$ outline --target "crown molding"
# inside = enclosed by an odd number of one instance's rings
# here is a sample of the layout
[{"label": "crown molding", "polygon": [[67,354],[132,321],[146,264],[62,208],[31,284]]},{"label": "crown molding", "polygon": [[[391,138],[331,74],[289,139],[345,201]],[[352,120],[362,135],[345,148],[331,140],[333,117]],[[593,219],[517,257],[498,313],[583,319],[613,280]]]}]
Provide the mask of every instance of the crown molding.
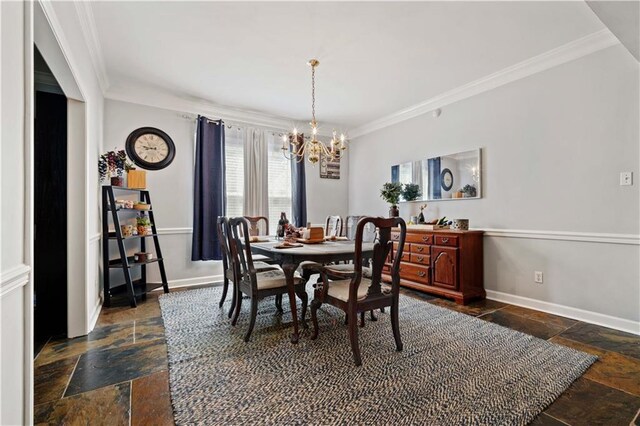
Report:
[{"label": "crown molding", "polygon": [[431,98],[418,104],[411,106],[358,127],[349,132],[352,139],[356,138],[424,114],[453,103],[479,94],[571,61],[620,43],[618,39],[606,28],[588,35],[508,67],[484,77]]},{"label": "crown molding", "polygon": [[76,10],[81,26],[82,31],[101,90],[105,94],[109,86],[109,81],[103,56],[100,42],[96,30],[96,25],[90,1],[74,1]]},{"label": "crown molding", "polygon": [[[111,88],[105,93],[105,98],[125,102],[190,114],[206,116],[213,119],[221,119],[230,124],[238,124],[251,125],[281,131],[288,131],[294,127],[305,128],[305,123],[295,119],[270,114],[263,112],[222,105],[203,100],[182,98],[178,96],[158,91],[131,88],[126,90],[119,90]],[[331,136],[331,131],[321,131],[317,134],[321,136]],[[322,127],[326,129],[338,128],[326,122]]]}]

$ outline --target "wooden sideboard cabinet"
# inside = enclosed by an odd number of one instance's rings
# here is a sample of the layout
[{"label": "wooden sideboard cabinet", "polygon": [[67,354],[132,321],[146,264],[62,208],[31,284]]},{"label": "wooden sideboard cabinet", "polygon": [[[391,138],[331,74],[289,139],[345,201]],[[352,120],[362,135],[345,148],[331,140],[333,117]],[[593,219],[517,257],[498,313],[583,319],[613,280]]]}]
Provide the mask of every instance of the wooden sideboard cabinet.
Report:
[{"label": "wooden sideboard cabinet", "polygon": [[[408,227],[400,265],[400,282],[402,286],[453,299],[459,304],[465,304],[474,299],[482,299],[486,295],[483,284],[483,231],[426,230]],[[383,271],[383,280],[391,283],[390,266],[398,247],[399,233],[393,231],[392,236],[394,246]]]}]

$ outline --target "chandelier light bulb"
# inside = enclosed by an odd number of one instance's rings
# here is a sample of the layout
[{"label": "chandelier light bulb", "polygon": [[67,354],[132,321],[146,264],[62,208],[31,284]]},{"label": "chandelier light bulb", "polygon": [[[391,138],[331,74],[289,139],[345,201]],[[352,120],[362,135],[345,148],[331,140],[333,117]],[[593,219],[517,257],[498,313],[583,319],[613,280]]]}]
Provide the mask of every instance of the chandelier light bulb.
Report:
[{"label": "chandelier light bulb", "polygon": [[347,139],[343,132],[338,140],[336,129],[333,130],[331,141],[326,143],[322,142],[317,139],[317,135],[319,134],[315,111],[315,71],[319,64],[318,59],[310,59],[307,64],[311,67],[311,121],[309,123],[312,135],[306,141],[302,138],[298,140],[298,131],[295,127],[292,132],[293,138],[290,142],[292,147],[292,151],[289,156],[285,152],[286,141],[283,137],[283,155],[288,160],[295,160],[299,162],[303,161],[306,155],[311,164],[315,164],[319,161],[321,157],[326,157],[331,161],[339,159],[340,155],[340,151],[347,149]]}]

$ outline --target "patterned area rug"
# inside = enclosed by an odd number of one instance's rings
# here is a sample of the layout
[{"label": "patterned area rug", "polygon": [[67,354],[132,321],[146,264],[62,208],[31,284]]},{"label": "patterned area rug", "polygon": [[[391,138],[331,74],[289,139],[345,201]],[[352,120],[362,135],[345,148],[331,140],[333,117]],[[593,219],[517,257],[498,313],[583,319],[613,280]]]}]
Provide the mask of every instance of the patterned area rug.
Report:
[{"label": "patterned area rug", "polygon": [[524,425],[531,421],[595,361],[596,357],[462,314],[403,296],[400,300],[400,323],[404,352],[396,352],[388,314],[379,314],[377,323],[367,320],[365,328],[359,330],[363,367],[354,366],[341,311],[325,305],[319,310],[320,334],[317,341],[309,340],[309,331],[304,331],[298,345],[289,344],[291,314],[276,314],[273,297],[260,302],[255,330],[248,344],[242,338],[248,324],[249,302],[245,301],[238,325],[232,328],[226,314],[230,301],[221,310],[218,306],[221,288],[214,287],[161,295],[160,301],[168,346],[171,394],[176,424],[328,424]]}]

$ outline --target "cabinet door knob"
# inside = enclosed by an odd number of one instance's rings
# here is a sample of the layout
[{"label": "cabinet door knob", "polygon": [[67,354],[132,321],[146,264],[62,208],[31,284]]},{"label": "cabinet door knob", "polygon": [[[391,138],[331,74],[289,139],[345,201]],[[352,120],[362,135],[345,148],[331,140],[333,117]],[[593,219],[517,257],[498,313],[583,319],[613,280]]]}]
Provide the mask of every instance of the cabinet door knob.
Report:
[{"label": "cabinet door knob", "polygon": [[418,247],[415,249],[419,252],[422,252],[423,251],[423,247]]},{"label": "cabinet door knob", "polygon": [[448,238],[442,238],[442,242],[446,244],[449,240]]},{"label": "cabinet door knob", "polygon": [[399,235],[397,234],[395,234],[391,237],[395,240],[398,240],[399,239]]},{"label": "cabinet door knob", "polygon": [[428,236],[423,236],[422,239],[424,242],[428,242],[429,238]]},{"label": "cabinet door knob", "polygon": [[421,262],[424,260],[424,257],[422,256],[418,256],[417,259],[420,263]]},{"label": "cabinet door knob", "polygon": [[419,271],[418,273],[417,271],[417,275],[420,277],[424,277],[426,276],[426,272],[422,271]]}]

